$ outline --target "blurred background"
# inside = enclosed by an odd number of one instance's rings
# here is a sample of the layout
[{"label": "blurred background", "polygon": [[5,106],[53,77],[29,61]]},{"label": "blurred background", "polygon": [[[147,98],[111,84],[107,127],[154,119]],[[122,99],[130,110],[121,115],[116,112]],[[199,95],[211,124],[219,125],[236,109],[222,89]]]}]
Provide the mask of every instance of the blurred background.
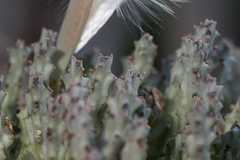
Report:
[{"label": "blurred background", "polygon": [[[154,42],[159,46],[158,51],[158,57],[156,60],[156,65],[160,60],[160,59],[174,52],[180,45],[181,37],[189,33],[194,33],[193,25],[204,21],[206,18],[214,20],[218,22],[217,29],[220,33],[222,35],[215,40],[216,44],[224,37],[230,38],[234,41],[236,45],[240,46],[240,0],[191,0],[191,2],[183,4],[180,4],[180,7],[174,6],[174,10],[176,11],[176,18],[169,15],[165,18],[160,27],[151,23],[152,29],[142,28],[147,32],[154,35]],[[26,44],[28,45],[34,42],[38,41],[41,32],[41,28],[45,27],[59,32],[64,15],[64,11],[67,6],[68,0],[9,0],[5,1],[1,0],[0,3],[0,75],[5,73],[6,68],[4,67],[8,62],[8,55],[5,48],[13,46],[18,38],[25,40]],[[86,53],[97,46],[104,55],[114,54],[114,67],[116,71],[112,70],[115,75],[119,74],[121,66],[119,59],[120,56],[130,54],[134,48],[133,41],[138,40],[141,36],[140,30],[128,21],[124,21],[122,18],[118,18],[115,13],[100,31],[78,54]]]}]

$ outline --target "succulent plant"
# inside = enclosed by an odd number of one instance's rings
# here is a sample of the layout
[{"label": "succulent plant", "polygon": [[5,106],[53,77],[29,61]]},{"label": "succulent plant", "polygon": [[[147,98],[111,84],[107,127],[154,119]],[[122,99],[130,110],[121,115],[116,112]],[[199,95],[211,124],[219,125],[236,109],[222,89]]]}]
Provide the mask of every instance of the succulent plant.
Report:
[{"label": "succulent plant", "polygon": [[112,74],[111,69],[111,67],[113,59],[113,55],[109,56],[103,56],[101,53],[98,58],[97,63],[94,70],[91,71],[91,81],[90,79],[91,84],[91,88],[90,93],[87,99],[87,103],[92,109],[90,115],[91,113],[92,118],[91,125],[95,130],[98,138],[101,134],[103,126],[102,121],[104,117],[105,112],[106,108],[107,110],[106,99],[108,95],[108,91],[109,87],[116,77]]},{"label": "succulent plant", "polygon": [[[240,146],[239,139],[240,134],[239,133],[239,128],[238,121],[234,122],[230,130],[227,132],[221,135],[221,142],[215,143],[215,148],[217,155],[216,153],[216,158],[217,160],[230,159],[228,160],[235,159],[239,159]],[[218,148],[217,146],[218,144]],[[221,151],[218,151],[219,150]]]},{"label": "succulent plant", "polygon": [[157,46],[152,42],[153,38],[151,35],[147,34],[146,34],[138,41],[134,42],[135,46],[135,49],[131,56],[123,57],[122,60],[121,59],[124,68],[123,69],[123,74],[124,76],[127,71],[127,70],[131,69],[137,72],[145,72],[146,76],[146,78],[148,77],[152,70],[152,65],[153,67],[154,60],[157,54],[156,52],[157,48]]},{"label": "succulent plant", "polygon": [[[9,158],[9,150],[8,150],[12,143],[14,142],[15,136],[13,133],[13,128],[12,124],[13,122],[8,118],[10,117],[5,117],[5,118],[0,114],[0,159],[3,160],[7,158]],[[2,75],[0,78],[0,107],[2,107],[2,102],[6,95],[6,91],[1,89],[4,77]]]},{"label": "succulent plant", "polygon": [[21,146],[21,150],[18,159],[32,159],[30,158],[39,159],[43,159],[43,155],[41,151],[41,145],[43,138],[42,133],[43,129],[40,118],[48,112],[47,99],[51,94],[51,90],[48,85],[49,81],[50,74],[55,68],[51,62],[48,54],[52,51],[49,46],[49,41],[50,40],[46,39],[43,44],[37,43],[33,45],[33,49],[35,57],[34,58],[34,62],[29,61],[30,65],[28,68],[29,72],[29,83],[25,92],[24,96],[26,103],[26,105],[24,109],[20,111],[20,112],[17,116],[19,120],[22,127],[22,131],[20,136]]},{"label": "succulent plant", "polygon": [[15,47],[6,49],[9,53],[9,62],[7,75],[6,84],[6,89],[8,93],[3,103],[2,112],[3,116],[8,116],[10,120],[15,120],[15,118],[16,112],[12,112],[17,109],[19,97],[20,95],[20,90],[23,82],[23,78],[25,74],[24,68],[27,62],[27,59],[31,51],[30,47],[26,47],[24,43],[26,43],[25,42],[21,40],[17,40]]},{"label": "succulent plant", "polygon": [[[196,159],[200,160],[204,159],[209,160],[211,156],[210,149],[212,143],[215,139],[216,135],[213,128],[215,122],[214,118],[215,117],[211,115],[209,111],[209,107],[206,102],[203,101],[205,100],[197,99],[193,107],[189,112],[187,115],[187,119],[189,122],[189,127],[186,132],[186,150],[183,154],[183,159],[192,160]],[[196,140],[195,143],[191,143],[195,140]]]},{"label": "succulent plant", "polygon": [[212,56],[211,58],[213,62],[214,63],[210,73],[217,78],[220,84],[224,86],[224,87],[221,99],[225,107],[224,108],[224,112],[229,112],[230,105],[235,104],[235,102],[239,99],[240,95],[239,89],[238,85],[234,85],[238,83],[240,78],[239,73],[239,60],[240,62],[239,55],[239,51],[240,49],[237,47],[231,42],[226,39],[222,39],[219,44]]},{"label": "succulent plant", "polygon": [[[9,50],[10,56],[10,63],[6,83],[6,89],[3,89],[3,77],[0,77],[0,159],[39,160],[47,159],[62,160],[142,160],[147,159],[170,160],[192,160],[225,159],[234,160],[240,158],[239,127],[238,123],[239,117],[239,101],[233,105],[239,97],[239,75],[240,49],[225,39],[221,41],[218,47],[214,45],[214,40],[219,34],[216,28],[216,21],[207,20],[199,26],[195,26],[195,35],[189,35],[182,38],[181,48],[177,49],[174,54],[161,61],[164,71],[157,71],[153,67],[156,56],[156,46],[152,41],[153,37],[148,34],[142,36],[140,40],[135,43],[135,49],[131,56],[122,58],[124,76],[116,77],[112,71],[113,55],[105,56],[99,53],[95,64],[95,56],[72,57],[70,64],[64,73],[58,71],[64,70],[62,65],[59,69],[62,51],[55,47],[57,33],[43,28],[40,41],[29,47],[25,46],[23,41],[17,41],[16,46]],[[25,106],[19,106],[18,103],[22,81],[28,81],[28,85],[24,93]],[[33,60],[29,60],[30,51],[34,55]],[[25,77],[25,68],[30,75]]]},{"label": "succulent plant", "polygon": [[[142,79],[139,73],[135,73],[129,70],[126,75],[125,81],[122,76],[122,78],[116,80],[117,86],[118,86],[118,90],[115,95],[114,95],[107,100],[107,103],[109,107],[110,113],[105,122],[105,129],[103,137],[104,141],[106,144],[103,150],[104,155],[106,159],[114,159],[114,156],[120,152],[120,148],[123,144],[127,145],[126,140],[126,133],[131,125],[139,125],[131,123],[137,123],[133,118],[133,114],[137,114],[136,111],[141,108],[143,116],[142,119],[144,120],[137,119],[136,121],[145,121],[145,124],[148,116],[147,110],[144,105],[145,101],[136,96],[136,91],[139,86]],[[149,127],[141,123],[140,126],[144,125],[144,129],[138,134],[142,134],[143,138],[148,134],[144,132],[146,132]],[[137,144],[138,139],[136,139],[135,142]],[[141,137],[138,138],[141,139]]]}]

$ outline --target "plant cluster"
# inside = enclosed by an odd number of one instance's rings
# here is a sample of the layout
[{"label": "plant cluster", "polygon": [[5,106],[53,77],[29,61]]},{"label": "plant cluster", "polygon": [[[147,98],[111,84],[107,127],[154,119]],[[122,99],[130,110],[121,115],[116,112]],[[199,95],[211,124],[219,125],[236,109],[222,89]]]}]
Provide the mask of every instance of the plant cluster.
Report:
[{"label": "plant cluster", "polygon": [[[142,160],[208,160],[212,159],[223,160],[233,160],[240,159],[240,127],[238,123],[240,116],[240,104],[238,100],[240,96],[240,49],[234,46],[235,45],[224,38],[218,46],[214,46],[214,40],[219,34],[216,28],[216,21],[207,20],[198,26],[194,26],[195,34],[182,37],[181,47],[174,53],[161,61],[161,68],[158,72],[153,67],[157,52],[157,47],[152,41],[153,37],[148,34],[143,35],[141,39],[135,43],[135,49],[131,55],[121,59],[123,66],[122,76],[117,77],[111,70],[114,55],[106,56],[101,54],[95,59],[97,53],[93,52],[91,56],[83,57],[79,60],[73,56],[68,67],[63,75],[57,78],[55,71],[61,54],[55,46],[57,33],[43,28],[40,40],[29,47],[25,46],[24,41],[18,40],[13,48],[8,49],[10,58],[5,83],[5,89],[3,89],[3,75],[0,79],[0,104],[1,108],[0,121],[0,159],[37,160]],[[22,97],[21,89],[27,81],[27,85]],[[25,104],[18,103],[22,98]]]}]

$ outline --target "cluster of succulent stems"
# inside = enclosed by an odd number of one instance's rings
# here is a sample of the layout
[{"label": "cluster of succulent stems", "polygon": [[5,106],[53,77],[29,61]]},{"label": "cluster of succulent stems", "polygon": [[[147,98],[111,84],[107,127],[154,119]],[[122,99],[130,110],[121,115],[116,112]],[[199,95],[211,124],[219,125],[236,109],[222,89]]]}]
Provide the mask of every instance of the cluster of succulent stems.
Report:
[{"label": "cluster of succulent stems", "polygon": [[[216,28],[216,21],[207,20],[199,26],[194,26],[195,34],[184,36],[180,48],[173,54],[161,61],[161,69],[157,71],[153,66],[157,56],[157,48],[153,41],[153,37],[148,34],[143,35],[139,41],[135,42],[135,49],[132,54],[121,59],[123,66],[122,75],[116,75],[112,72],[113,54],[106,56],[93,52],[79,60],[73,55],[66,70],[60,74],[58,69],[62,51],[56,46],[57,33],[43,28],[40,40],[29,47],[25,45],[23,40],[18,40],[15,46],[8,49],[10,58],[6,78],[0,77],[0,104],[1,108],[0,121],[0,159],[37,160],[49,159],[60,160],[150,160],[154,159],[167,160],[205,160],[216,159],[221,160],[225,159],[234,160],[240,158],[240,128],[238,122],[240,115],[240,104],[238,100],[240,96],[239,72],[240,64],[240,49],[224,38],[218,46],[214,46],[214,40],[219,34]],[[26,90],[21,89],[25,84]],[[34,58],[30,60],[31,53]],[[83,66],[94,66],[89,68]]]}]

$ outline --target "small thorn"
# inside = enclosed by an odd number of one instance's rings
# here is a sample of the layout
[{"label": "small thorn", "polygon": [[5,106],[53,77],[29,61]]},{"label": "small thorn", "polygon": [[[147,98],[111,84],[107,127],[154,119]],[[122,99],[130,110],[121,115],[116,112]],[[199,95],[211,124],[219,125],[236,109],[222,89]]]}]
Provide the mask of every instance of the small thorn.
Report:
[{"label": "small thorn", "polygon": [[34,63],[30,60],[28,60],[29,65],[32,65]]},{"label": "small thorn", "polygon": [[91,74],[95,71],[93,69],[89,69]]},{"label": "small thorn", "polygon": [[82,61],[78,60],[76,61],[77,65],[80,65],[82,63],[80,62]]},{"label": "small thorn", "polygon": [[133,61],[135,59],[131,56],[126,57],[131,61]]},{"label": "small thorn", "polygon": [[219,49],[218,48],[218,46],[216,44],[214,47],[213,45],[213,50]]},{"label": "small thorn", "polygon": [[194,74],[197,74],[199,70],[197,67],[194,71]]}]

